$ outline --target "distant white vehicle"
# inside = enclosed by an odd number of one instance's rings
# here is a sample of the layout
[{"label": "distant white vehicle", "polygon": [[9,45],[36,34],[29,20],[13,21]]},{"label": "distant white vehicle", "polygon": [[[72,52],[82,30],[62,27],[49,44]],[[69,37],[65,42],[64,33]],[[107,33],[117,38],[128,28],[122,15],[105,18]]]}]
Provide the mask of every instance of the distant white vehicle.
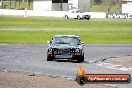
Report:
[{"label": "distant white vehicle", "polygon": [[82,10],[78,9],[71,9],[73,10],[69,10],[65,15],[65,19],[67,19],[71,18],[80,20],[81,19],[85,19],[89,20],[91,16],[83,12]]}]

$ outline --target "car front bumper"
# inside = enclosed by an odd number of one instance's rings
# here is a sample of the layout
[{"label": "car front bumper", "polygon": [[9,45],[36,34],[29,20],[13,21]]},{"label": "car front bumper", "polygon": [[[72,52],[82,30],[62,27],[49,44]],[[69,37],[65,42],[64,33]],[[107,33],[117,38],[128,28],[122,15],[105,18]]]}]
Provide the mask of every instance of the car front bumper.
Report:
[{"label": "car front bumper", "polygon": [[54,57],[59,59],[60,57],[60,59],[65,58],[72,58],[72,55],[54,55],[56,56]]},{"label": "car front bumper", "polygon": [[76,60],[76,59],[81,57],[83,55],[79,54],[67,55],[54,55],[48,54],[48,58],[49,57],[56,59],[69,59]]}]

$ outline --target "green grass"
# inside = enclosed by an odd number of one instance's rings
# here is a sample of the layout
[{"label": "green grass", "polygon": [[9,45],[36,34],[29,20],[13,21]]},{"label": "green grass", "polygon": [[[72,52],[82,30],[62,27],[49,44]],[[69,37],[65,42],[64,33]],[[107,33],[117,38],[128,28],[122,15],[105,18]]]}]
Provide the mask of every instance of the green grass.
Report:
[{"label": "green grass", "polygon": [[70,34],[79,35],[84,42],[90,44],[132,44],[132,34],[131,36],[132,31],[128,30],[130,31],[124,31],[126,30],[121,31],[117,31],[113,30],[114,31],[109,31],[101,30],[103,31],[98,30],[94,31],[90,30],[75,30],[71,31],[65,30],[56,30],[52,31],[54,30],[47,31],[49,30],[42,31],[44,30],[32,31],[33,30],[27,31],[28,30],[22,31],[18,31],[4,30],[0,30],[0,43],[13,44],[17,44],[15,43],[20,44],[45,44],[46,42],[47,41],[51,39],[51,37],[57,34]]},{"label": "green grass", "polygon": [[[86,20],[65,20],[62,18],[57,18],[39,17],[32,17],[28,18],[18,17],[6,17],[0,16],[0,29],[10,29],[8,30],[0,30],[0,43],[3,44],[46,44],[46,41],[50,40],[52,36],[59,34],[66,34],[79,35],[84,42],[88,44],[132,44],[132,20],[124,19],[92,19],[88,21]],[[30,30],[32,29],[37,29],[35,30]],[[11,29],[15,29],[16,30],[11,30]],[[22,30],[25,29],[27,30]]]},{"label": "green grass", "polygon": [[0,16],[0,29],[3,28],[40,28],[38,29],[45,28],[53,28],[57,29],[58,28],[75,29],[124,29],[122,28],[128,29],[126,28],[131,29],[132,27],[132,20],[118,19],[93,19],[89,21],[85,20],[66,20],[63,18],[56,18],[40,17],[34,17],[28,18],[18,17],[20,18],[14,17],[6,17]]}]

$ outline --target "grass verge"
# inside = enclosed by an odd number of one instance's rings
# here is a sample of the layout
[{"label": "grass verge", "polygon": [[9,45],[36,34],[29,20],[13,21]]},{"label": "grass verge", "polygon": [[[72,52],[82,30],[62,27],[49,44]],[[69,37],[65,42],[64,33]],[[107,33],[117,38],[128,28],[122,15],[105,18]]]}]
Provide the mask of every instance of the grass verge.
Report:
[{"label": "grass verge", "polygon": [[[56,18],[38,17],[32,17],[28,18],[18,17],[8,17],[0,16],[0,42],[2,44],[6,43],[7,44],[45,44],[47,40],[50,40],[52,36],[59,34],[66,34],[79,35],[84,42],[88,44],[132,44],[132,24],[132,20],[122,19],[91,19],[90,21],[84,20],[65,20],[62,18]],[[9,29],[14,29],[12,30],[7,30]],[[32,30],[32,29],[36,29],[37,30]],[[1,30],[1,29],[3,29],[5,30]],[[24,30],[21,29],[26,29]]]},{"label": "grass verge", "polygon": [[64,34],[79,35],[81,37],[82,41],[83,41],[88,44],[132,44],[132,34],[131,36],[132,30],[127,31],[125,30],[121,31],[109,30],[111,31],[107,30],[95,30],[97,31],[93,30],[94,31],[90,30],[39,30],[35,31],[37,30],[33,30],[27,31],[29,30],[22,30],[24,31],[20,30],[19,31],[17,30],[0,30],[0,43],[3,44],[1,43],[12,44],[46,44],[46,41],[50,40],[52,36],[60,34]]}]

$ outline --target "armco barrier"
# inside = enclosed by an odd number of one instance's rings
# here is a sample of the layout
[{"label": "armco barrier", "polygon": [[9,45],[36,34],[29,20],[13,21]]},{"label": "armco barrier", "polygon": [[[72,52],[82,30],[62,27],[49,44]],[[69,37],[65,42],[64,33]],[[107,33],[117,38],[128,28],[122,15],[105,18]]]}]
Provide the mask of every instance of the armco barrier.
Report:
[{"label": "armco barrier", "polygon": [[27,16],[48,16],[59,17],[63,17],[64,16],[66,12],[64,11],[42,11],[28,10],[16,10],[4,9],[0,9],[0,15],[14,15]]},{"label": "armco barrier", "polygon": [[[68,12],[64,11],[44,11],[30,10],[25,10],[27,9],[23,10],[18,10],[4,9],[0,9],[0,15],[13,15],[26,16],[24,17],[29,16],[42,16],[57,17],[64,17],[64,15]],[[128,18],[126,19],[132,18],[132,14],[124,13],[112,13],[98,12],[84,12],[86,13],[92,16],[90,17],[93,18]]]},{"label": "armco barrier", "polygon": [[126,13],[106,13],[106,18],[128,18],[128,14]]},{"label": "armco barrier", "polygon": [[[64,15],[68,12],[64,11],[43,11],[29,10],[16,10],[4,9],[0,9],[0,15],[14,15],[27,16],[43,16],[56,17],[64,17]],[[102,12],[84,12],[90,14],[91,16],[91,18],[106,18],[106,13]]]},{"label": "armco barrier", "polygon": [[132,18],[132,14],[124,13],[106,13],[106,18],[123,18],[128,19]]},{"label": "armco barrier", "polygon": [[92,16],[90,17],[92,18],[106,18],[106,13],[104,12],[84,12],[86,13]]},{"label": "armco barrier", "polygon": [[25,14],[25,10],[16,10],[4,9],[0,9],[0,15],[24,15]]}]

